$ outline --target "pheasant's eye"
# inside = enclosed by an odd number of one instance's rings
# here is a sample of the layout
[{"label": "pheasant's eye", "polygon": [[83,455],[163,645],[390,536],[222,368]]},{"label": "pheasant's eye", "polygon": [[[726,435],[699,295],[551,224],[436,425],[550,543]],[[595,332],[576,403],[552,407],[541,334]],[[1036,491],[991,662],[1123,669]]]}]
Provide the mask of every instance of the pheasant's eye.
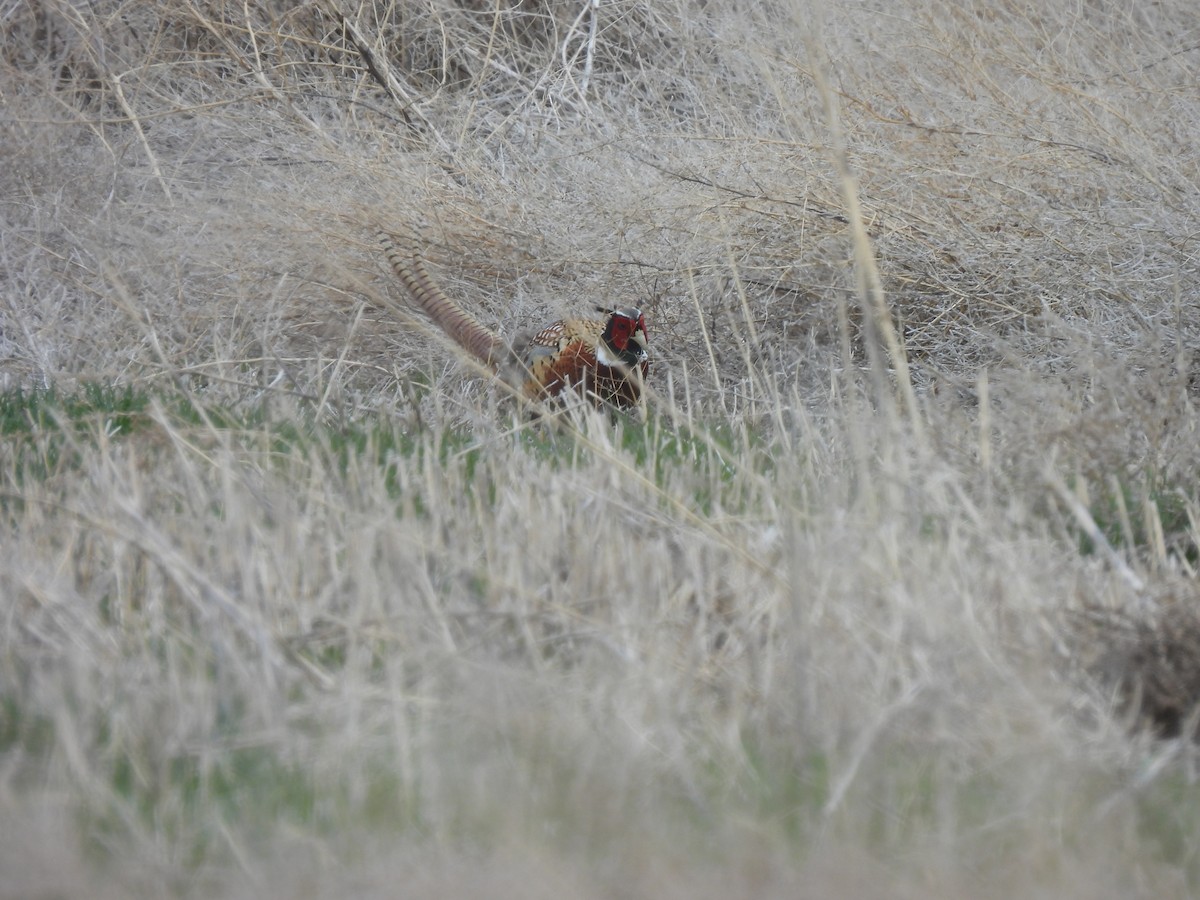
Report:
[{"label": "pheasant's eye", "polygon": [[627,344],[631,333],[631,323],[628,318],[621,316],[614,316],[612,323],[612,335],[613,343],[619,350],[623,350]]}]

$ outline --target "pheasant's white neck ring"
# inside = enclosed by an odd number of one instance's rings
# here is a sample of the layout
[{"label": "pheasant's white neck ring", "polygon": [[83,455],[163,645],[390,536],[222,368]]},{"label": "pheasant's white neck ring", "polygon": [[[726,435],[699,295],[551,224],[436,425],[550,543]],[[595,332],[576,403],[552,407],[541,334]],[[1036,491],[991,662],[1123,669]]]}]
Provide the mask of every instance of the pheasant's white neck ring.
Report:
[{"label": "pheasant's white neck ring", "polygon": [[604,342],[600,341],[596,347],[596,361],[600,365],[620,371],[627,371],[634,365],[644,362],[648,357],[648,353],[643,349],[639,348],[636,360],[632,363],[627,359],[623,359],[613,354]]},{"label": "pheasant's white neck ring", "polygon": [[596,351],[596,359],[598,364],[611,368],[620,368],[625,364],[611,353],[603,340],[597,342]]}]

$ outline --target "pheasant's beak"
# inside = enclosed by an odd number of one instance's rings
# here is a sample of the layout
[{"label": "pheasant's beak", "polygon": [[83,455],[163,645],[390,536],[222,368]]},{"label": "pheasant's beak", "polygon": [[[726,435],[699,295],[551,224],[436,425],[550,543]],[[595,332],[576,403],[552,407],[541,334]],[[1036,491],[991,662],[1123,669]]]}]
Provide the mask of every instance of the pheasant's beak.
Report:
[{"label": "pheasant's beak", "polygon": [[647,360],[648,356],[647,337],[645,331],[639,328],[633,332],[629,339],[630,344],[636,345],[636,352],[639,362]]}]

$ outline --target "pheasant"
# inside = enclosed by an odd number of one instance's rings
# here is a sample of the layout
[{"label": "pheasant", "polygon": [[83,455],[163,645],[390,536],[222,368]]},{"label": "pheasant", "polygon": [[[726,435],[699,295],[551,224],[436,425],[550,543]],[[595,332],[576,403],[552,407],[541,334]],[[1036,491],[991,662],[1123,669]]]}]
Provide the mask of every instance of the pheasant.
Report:
[{"label": "pheasant", "polygon": [[638,406],[649,365],[645,321],[641,310],[635,307],[611,308],[597,307],[604,319],[564,319],[508,343],[484,326],[434,284],[418,255],[404,252],[382,231],[378,238],[393,269],[419,307],[455,342],[530,400],[553,399],[568,391],[576,392],[597,405],[607,404],[622,409]]}]

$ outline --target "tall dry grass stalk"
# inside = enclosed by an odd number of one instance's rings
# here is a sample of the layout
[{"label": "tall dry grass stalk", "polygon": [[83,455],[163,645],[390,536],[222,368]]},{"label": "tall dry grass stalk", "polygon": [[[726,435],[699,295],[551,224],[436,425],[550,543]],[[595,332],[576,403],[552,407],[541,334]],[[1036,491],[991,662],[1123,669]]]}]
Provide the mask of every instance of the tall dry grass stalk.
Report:
[{"label": "tall dry grass stalk", "polygon": [[[1200,49],[1187,0],[1122,9],[1074,4],[736,4],[616,2],[139,3],[41,1],[0,5],[0,286],[0,510],[0,868],[13,895],[714,896],[1190,896],[1200,883],[1194,741],[1198,693],[1197,254]],[[433,278],[485,322],[510,333],[623,297],[646,309],[654,355],[646,422],[568,407],[533,424],[406,306],[373,241],[377,226],[421,243]]]}]

